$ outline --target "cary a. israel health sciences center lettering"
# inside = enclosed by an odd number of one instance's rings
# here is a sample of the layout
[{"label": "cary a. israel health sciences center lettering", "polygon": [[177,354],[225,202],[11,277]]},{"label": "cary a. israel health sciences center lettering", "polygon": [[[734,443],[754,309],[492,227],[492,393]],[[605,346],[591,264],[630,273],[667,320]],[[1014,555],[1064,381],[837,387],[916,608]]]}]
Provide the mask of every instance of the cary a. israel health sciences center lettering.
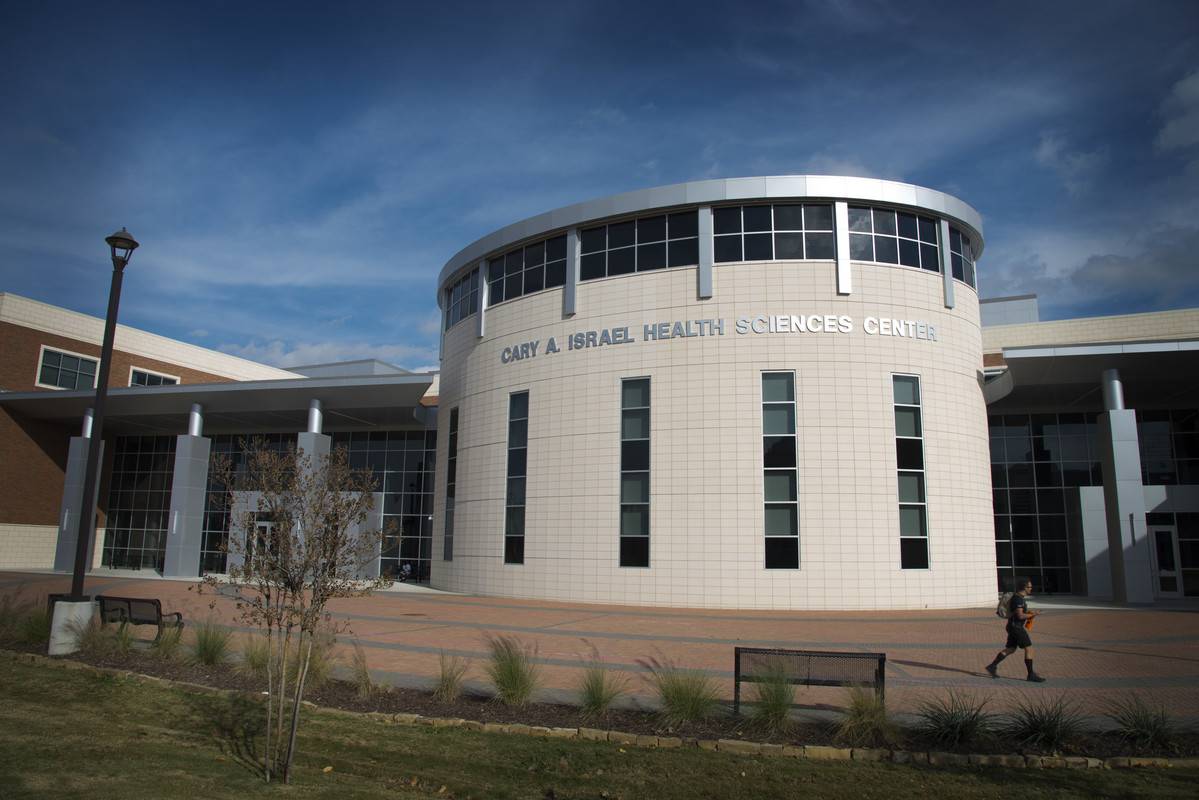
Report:
[{"label": "cary a. israel health sciences center lettering", "polygon": [[[630,326],[571,332],[562,337],[552,336],[544,343],[540,340],[520,342],[504,348],[500,357],[503,364],[535,357],[540,353],[546,355],[595,347],[701,337],[724,336],[729,327],[724,319],[697,319],[642,323],[640,339]],[[816,314],[799,315],[781,314],[737,318],[730,329],[735,335],[804,333],[853,334],[856,328],[854,318],[846,315]],[[870,316],[861,321],[860,330],[866,335],[894,336],[937,341],[936,326],[923,321]]]},{"label": "cary a. israel health sciences center lettering", "polygon": [[[439,430],[437,493],[445,492],[447,462],[452,463],[453,548],[434,547],[430,583],[447,590],[560,600],[747,608],[822,608],[955,607],[986,602],[994,595],[995,556],[976,281],[983,242],[978,212],[951,195],[903,184],[852,178],[795,176],[698,182],[629,193],[558,209],[508,226],[465,247],[441,271],[438,300],[445,314],[439,412],[456,421],[455,433]],[[434,539],[447,536],[444,520],[434,520]]]}]

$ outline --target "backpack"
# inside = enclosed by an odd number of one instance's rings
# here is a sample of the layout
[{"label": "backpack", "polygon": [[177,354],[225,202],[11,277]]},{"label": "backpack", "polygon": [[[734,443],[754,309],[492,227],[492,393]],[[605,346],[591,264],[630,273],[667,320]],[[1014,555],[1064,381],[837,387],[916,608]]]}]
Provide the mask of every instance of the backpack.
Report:
[{"label": "backpack", "polygon": [[1006,619],[1010,616],[1010,605],[1014,592],[1005,592],[1000,597],[995,612],[998,617]]}]

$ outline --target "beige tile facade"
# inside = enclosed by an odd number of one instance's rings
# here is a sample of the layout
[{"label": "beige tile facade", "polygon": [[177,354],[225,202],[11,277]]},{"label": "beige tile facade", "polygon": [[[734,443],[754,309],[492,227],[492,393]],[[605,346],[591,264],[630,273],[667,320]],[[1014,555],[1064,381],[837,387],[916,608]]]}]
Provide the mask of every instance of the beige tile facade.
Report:
[{"label": "beige tile facade", "polygon": [[983,330],[983,348],[985,353],[1000,353],[1003,348],[1056,346],[1116,342],[1156,341],[1194,339],[1199,328],[1199,308],[1182,310],[1052,321],[1012,325],[989,326]]},{"label": "beige tile facade", "polygon": [[[853,263],[853,295],[837,296],[833,262],[766,262],[715,266],[713,299],[697,300],[694,267],[579,283],[577,315],[563,319],[561,289],[546,290],[486,310],[486,336],[478,339],[473,315],[447,332],[444,343],[432,584],[440,588],[493,595],[630,604],[778,609],[962,607],[994,601],[995,563],[986,414],[980,387],[982,352],[977,295],[958,282],[956,309],[945,309],[941,275],[904,267]],[[764,559],[760,373],[781,370],[795,372],[799,455],[800,569],[765,570]],[[618,561],[621,378],[651,377],[651,567],[620,568]],[[923,397],[931,569],[901,570],[891,377],[896,372],[920,375]],[[503,559],[508,394],[528,390],[530,411],[525,564],[505,566]],[[853,319],[851,333],[736,333],[737,318],[778,314],[845,315]],[[460,408],[454,559],[441,561],[448,419],[452,408]],[[723,318],[724,335],[646,342],[642,326],[649,323]],[[937,327],[937,341],[868,334],[862,328],[867,317],[914,320]],[[634,342],[567,351],[567,337],[573,332],[629,327]],[[539,341],[537,356],[502,364],[504,347]],[[544,352],[552,336],[562,352]]]}]

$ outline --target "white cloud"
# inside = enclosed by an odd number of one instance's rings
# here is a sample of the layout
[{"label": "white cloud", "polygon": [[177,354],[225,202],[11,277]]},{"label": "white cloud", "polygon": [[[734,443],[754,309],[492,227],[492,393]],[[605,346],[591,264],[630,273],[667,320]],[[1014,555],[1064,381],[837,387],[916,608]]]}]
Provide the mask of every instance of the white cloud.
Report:
[{"label": "white cloud", "polygon": [[277,339],[269,341],[255,341],[245,344],[224,344],[218,347],[220,351],[251,360],[280,367],[328,363],[365,359],[375,359],[407,369],[411,369],[410,364],[423,364],[436,360],[436,351],[430,348],[417,347],[406,345],[376,345],[364,342],[287,342]]},{"label": "white cloud", "polygon": [[1174,84],[1170,94],[1162,104],[1161,111],[1165,121],[1156,138],[1155,143],[1158,148],[1164,151],[1183,149],[1199,144],[1199,69]]},{"label": "white cloud", "polygon": [[1054,172],[1071,196],[1078,196],[1085,193],[1109,160],[1108,151],[1103,147],[1091,151],[1069,150],[1063,137],[1055,133],[1050,132],[1042,134],[1035,152],[1035,157],[1038,163]]}]

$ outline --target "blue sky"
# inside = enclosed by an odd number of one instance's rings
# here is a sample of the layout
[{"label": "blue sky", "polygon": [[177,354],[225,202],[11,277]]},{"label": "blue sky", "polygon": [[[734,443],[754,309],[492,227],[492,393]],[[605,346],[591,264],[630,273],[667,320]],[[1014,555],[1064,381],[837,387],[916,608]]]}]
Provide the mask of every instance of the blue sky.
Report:
[{"label": "blue sky", "polygon": [[102,316],[110,271],[103,237],[124,224],[143,242],[126,275],[120,320],[124,323],[280,366],[373,356],[413,369],[437,366],[436,276],[446,260],[465,244],[509,222],[569,203],[622,191],[702,178],[770,174],[853,174],[909,181],[956,194],[983,213],[987,243],[979,275],[984,297],[1036,291],[1045,318],[1199,306],[1199,7],[1193,2],[895,2],[673,3],[575,2],[468,4],[256,2],[7,2],[0,12],[0,160],[0,289]]}]

